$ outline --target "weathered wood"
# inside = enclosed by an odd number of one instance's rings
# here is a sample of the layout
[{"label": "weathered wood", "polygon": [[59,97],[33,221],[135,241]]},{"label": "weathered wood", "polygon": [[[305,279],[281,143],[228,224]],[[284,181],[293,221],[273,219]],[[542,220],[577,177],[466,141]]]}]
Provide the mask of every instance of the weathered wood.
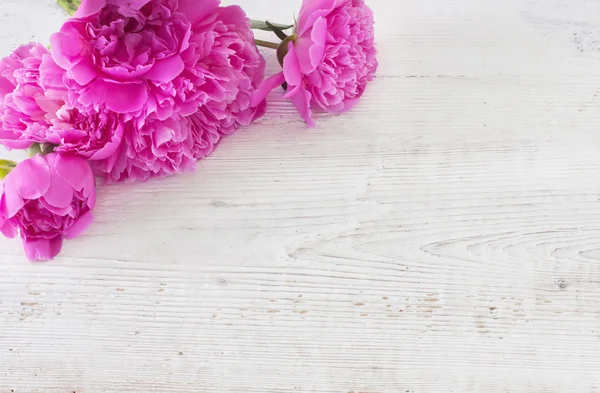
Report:
[{"label": "weathered wood", "polygon": [[[24,259],[19,241],[0,240],[0,392],[60,392],[377,393],[520,392],[569,393],[600,392],[600,98],[600,4],[583,0],[427,0],[370,0],[376,14],[381,65],[379,73],[360,105],[344,116],[319,116],[317,129],[306,129],[290,104],[272,95],[268,117],[231,137],[191,175],[143,184],[100,188],[95,223],[83,238],[66,242],[62,256],[52,263],[31,265]],[[66,16],[51,0],[8,0],[2,4],[0,46],[5,54],[18,43],[32,39],[45,40]],[[285,22],[292,19],[300,1],[239,0],[251,17]],[[272,73],[279,65],[268,51]]]}]

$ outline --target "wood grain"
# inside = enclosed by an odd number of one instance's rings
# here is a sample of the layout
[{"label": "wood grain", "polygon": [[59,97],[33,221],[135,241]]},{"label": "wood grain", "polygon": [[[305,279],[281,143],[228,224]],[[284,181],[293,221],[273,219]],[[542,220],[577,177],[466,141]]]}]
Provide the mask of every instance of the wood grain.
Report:
[{"label": "wood grain", "polygon": [[[457,1],[371,0],[377,19],[381,68],[359,107],[344,116],[320,115],[317,129],[306,129],[290,105],[272,94],[269,116],[226,140],[215,155],[201,163],[196,174],[142,184],[100,188],[96,222],[84,237],[66,243],[62,256],[50,264],[28,264],[17,241],[0,240],[0,392],[103,392],[318,393],[600,392],[600,132],[599,5],[585,0]],[[64,17],[53,1],[8,0],[0,40],[4,52],[29,38],[45,40]],[[252,17],[268,16],[283,23],[301,2],[239,1]],[[17,28],[25,19],[32,30]]]}]

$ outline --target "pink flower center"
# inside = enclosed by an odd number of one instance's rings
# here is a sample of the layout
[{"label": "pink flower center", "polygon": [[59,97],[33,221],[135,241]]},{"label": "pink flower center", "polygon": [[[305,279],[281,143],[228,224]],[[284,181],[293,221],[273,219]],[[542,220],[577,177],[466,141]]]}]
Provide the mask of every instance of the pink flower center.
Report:
[{"label": "pink flower center", "polygon": [[111,77],[119,79],[137,78],[148,72],[157,60],[168,58],[174,55],[179,54],[189,35],[190,25],[180,13],[173,13],[171,2],[163,0],[152,0],[138,11],[127,5],[107,5],[95,19],[87,23],[86,29],[92,48],[92,54],[95,60],[95,64]]},{"label": "pink flower center", "polygon": [[62,109],[56,113],[58,118],[51,129],[57,133],[61,142],[58,151],[68,151],[66,152],[78,151],[81,153],[92,153],[105,147],[108,143],[112,141],[117,133],[120,126],[118,117],[111,113],[102,112],[82,113],[76,108]]},{"label": "pink flower center", "polygon": [[104,145],[106,142],[110,141],[110,137],[113,133],[109,131],[115,129],[115,118],[106,116],[104,113],[94,113],[87,115],[82,115],[77,109],[68,110],[72,120],[72,124],[74,129],[85,132],[93,143]]},{"label": "pink flower center", "polygon": [[77,217],[90,210],[87,204],[81,197],[76,195],[73,199],[71,206],[72,210],[69,214],[63,216],[55,214],[48,210],[40,200],[30,200],[26,202],[24,206],[13,218],[18,224],[21,230],[21,237],[25,239],[51,239],[62,233],[73,225]]}]

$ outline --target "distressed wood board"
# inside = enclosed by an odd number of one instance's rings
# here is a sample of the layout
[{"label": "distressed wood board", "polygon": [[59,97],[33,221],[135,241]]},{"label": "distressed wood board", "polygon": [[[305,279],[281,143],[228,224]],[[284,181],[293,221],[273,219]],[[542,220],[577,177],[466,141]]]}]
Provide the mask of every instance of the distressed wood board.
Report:
[{"label": "distressed wood board", "polygon": [[[82,238],[66,242],[62,255],[51,263],[29,265],[18,241],[0,240],[0,392],[279,393],[431,393],[468,392],[587,393],[600,391],[600,3],[582,0],[370,0],[376,15],[381,68],[358,108],[343,116],[319,116],[317,129],[306,129],[290,105],[272,94],[268,116],[230,138],[191,175],[140,184],[99,188],[96,222]],[[20,42],[37,39],[45,43],[66,17],[54,0],[3,0],[0,15],[0,47],[5,55]],[[250,16],[288,23],[301,1],[240,0]],[[270,73],[277,69],[270,53]]]}]

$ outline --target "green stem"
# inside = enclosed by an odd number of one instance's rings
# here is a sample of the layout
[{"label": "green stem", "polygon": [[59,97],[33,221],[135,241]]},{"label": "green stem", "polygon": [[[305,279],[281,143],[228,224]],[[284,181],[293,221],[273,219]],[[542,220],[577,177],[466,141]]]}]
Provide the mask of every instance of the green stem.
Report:
[{"label": "green stem", "polygon": [[273,49],[277,49],[279,48],[279,44],[271,42],[255,39],[255,43],[257,46],[269,48]]}]

